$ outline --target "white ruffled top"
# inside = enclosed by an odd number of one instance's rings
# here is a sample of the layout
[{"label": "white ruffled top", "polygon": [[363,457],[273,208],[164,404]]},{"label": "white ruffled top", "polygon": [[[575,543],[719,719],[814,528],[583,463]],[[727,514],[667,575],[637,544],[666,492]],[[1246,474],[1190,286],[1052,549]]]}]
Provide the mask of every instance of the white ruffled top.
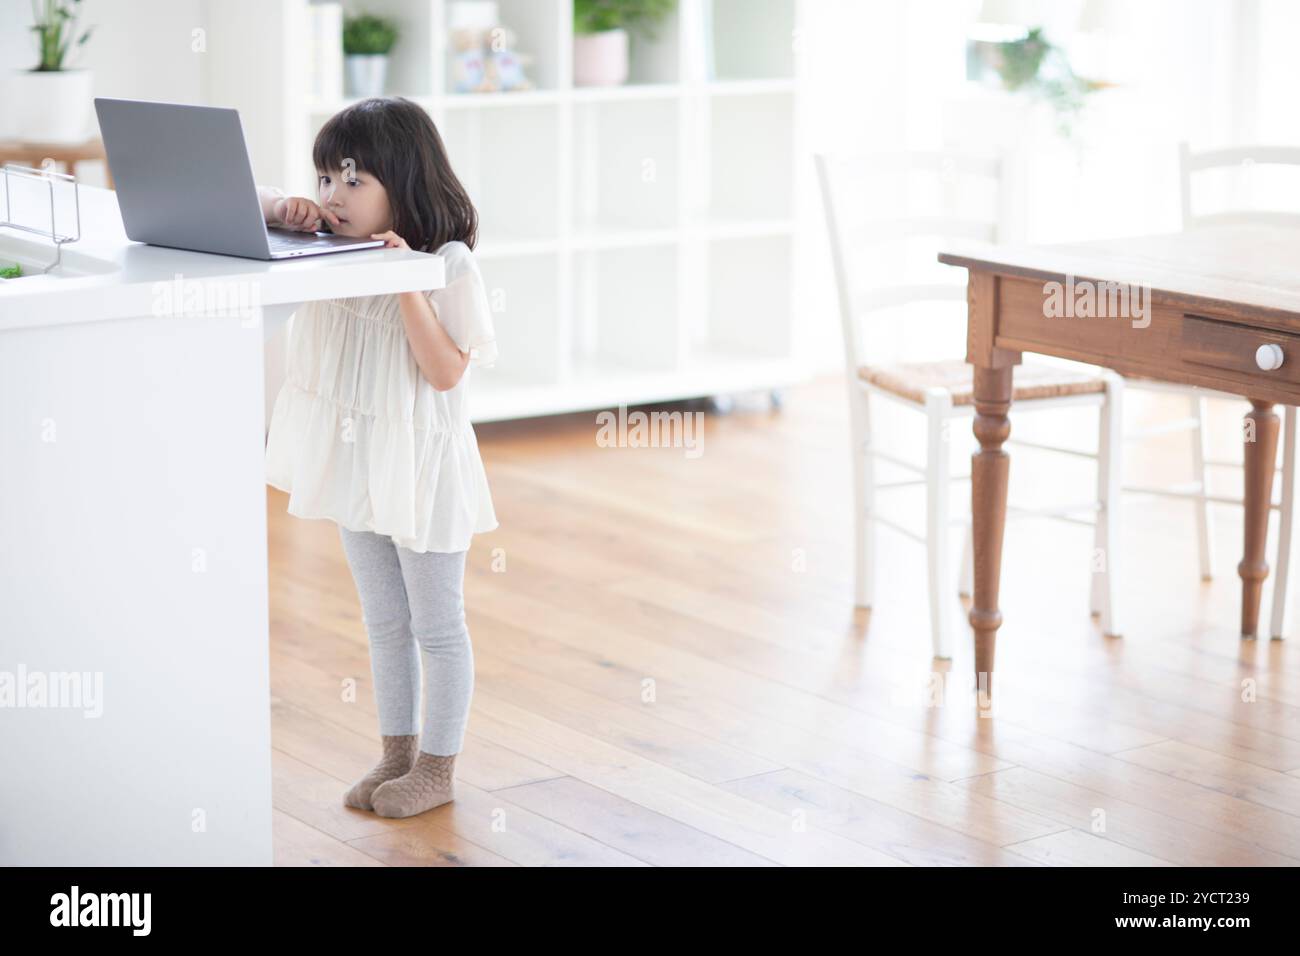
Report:
[{"label": "white ruffled top", "polygon": [[330,518],[348,529],[388,534],[396,544],[416,552],[454,552],[468,549],[472,536],[498,527],[484,467],[466,405],[471,368],[493,366],[497,356],[494,327],[485,288],[472,250],[464,242],[451,241],[436,251],[445,258],[445,287],[425,293],[439,321],[460,349],[470,354],[469,366],[456,386],[440,392],[424,378],[409,347],[396,294],[308,302],[290,319],[285,381],[274,404],[266,448],[267,483],[289,493],[288,513],[305,518]]}]

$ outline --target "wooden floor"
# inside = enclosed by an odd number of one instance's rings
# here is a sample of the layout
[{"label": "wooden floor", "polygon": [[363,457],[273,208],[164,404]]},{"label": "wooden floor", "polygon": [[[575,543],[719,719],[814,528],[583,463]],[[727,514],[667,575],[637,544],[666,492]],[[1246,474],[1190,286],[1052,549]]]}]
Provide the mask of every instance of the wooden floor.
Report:
[{"label": "wooden floor", "polygon": [[[275,859],[281,865],[1294,865],[1300,862],[1300,613],[1283,641],[1242,642],[1237,635],[1241,523],[1233,508],[1217,509],[1216,579],[1200,582],[1189,506],[1182,502],[1127,496],[1120,638],[1104,639],[1086,610],[1092,546],[1089,529],[1042,520],[1012,522],[1007,533],[996,702],[990,712],[973,695],[968,628],[952,663],[931,660],[922,548],[891,531],[882,531],[879,599],[873,612],[852,608],[847,421],[843,382],[833,379],[786,391],[784,408],[708,412],[700,455],[679,448],[600,447],[594,414],[477,427],[501,528],[473,542],[465,594],[477,670],[473,706],[453,803],[401,821],[343,807],[341,794],[376,761],[380,746],[360,607],[333,523],[287,517],[287,496],[269,488]],[[1012,448],[1012,502],[1080,501],[1092,494],[1089,462]],[[1185,478],[1186,435],[1133,446],[1128,479]],[[1013,435],[1095,443],[1095,411],[1071,410],[1041,421],[1012,411]],[[891,411],[882,430],[921,455],[922,430]],[[889,500],[897,518],[921,527],[924,499],[905,489]],[[1216,407],[1216,440],[1231,455],[1241,408]],[[1179,414],[1162,399],[1129,402],[1134,423]],[[1241,475],[1223,471],[1221,490],[1239,490]]]}]

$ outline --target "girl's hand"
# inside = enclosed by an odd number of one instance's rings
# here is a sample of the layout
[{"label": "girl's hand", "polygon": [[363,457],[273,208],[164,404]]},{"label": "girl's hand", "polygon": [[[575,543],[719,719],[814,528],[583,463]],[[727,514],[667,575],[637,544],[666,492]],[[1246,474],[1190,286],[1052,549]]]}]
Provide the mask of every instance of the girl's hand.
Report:
[{"label": "girl's hand", "polygon": [[375,239],[377,238],[385,240],[385,248],[398,248],[409,249],[407,242],[401,237],[391,230],[381,233],[375,234],[371,234],[370,238]]},{"label": "girl's hand", "polygon": [[336,226],[338,222],[338,216],[309,199],[302,197],[287,197],[277,201],[274,207],[274,214],[286,227],[302,231],[315,231],[315,225],[324,219]]}]

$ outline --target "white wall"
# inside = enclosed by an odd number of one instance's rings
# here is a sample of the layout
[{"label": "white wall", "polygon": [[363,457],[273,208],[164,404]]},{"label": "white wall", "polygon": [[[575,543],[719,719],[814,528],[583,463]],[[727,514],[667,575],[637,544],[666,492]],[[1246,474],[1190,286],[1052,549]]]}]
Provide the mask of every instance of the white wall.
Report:
[{"label": "white wall", "polygon": [[[202,56],[191,51],[191,31],[202,23],[202,0],[83,0],[81,24],[96,26],[90,40],[69,63],[95,72],[95,95],[139,99],[162,99],[185,103],[201,103],[205,99]],[[0,0],[0,61],[6,69],[34,67],[38,59],[30,0]],[[12,135],[4,99],[0,98],[0,136]]]},{"label": "white wall", "polygon": [[[1300,142],[1300,113],[1290,100],[1300,84],[1300,61],[1291,48],[1300,31],[1300,6],[1289,0],[1125,0],[1109,4],[1114,22],[1105,33],[1089,36],[1076,32],[1084,0],[1045,0],[1037,5],[1050,37],[1070,45],[1074,63],[1109,67],[1120,87],[1097,95],[1072,144],[1055,133],[1051,116],[1042,110],[1023,112],[1007,96],[971,97],[964,81],[964,38],[980,13],[980,0],[815,0],[809,3],[805,62],[810,104],[805,140],[810,150],[932,148],[957,139],[967,147],[1018,151],[1023,159],[1011,178],[1022,216],[1012,240],[1059,241],[1178,229],[1177,142],[1185,138],[1198,147],[1248,141],[1258,134],[1280,141]],[[823,218],[815,201],[803,202],[808,246],[800,267],[805,298],[803,348],[814,367],[833,371],[843,362]],[[1261,62],[1268,68],[1267,90],[1256,97]],[[1256,56],[1261,39],[1269,57]]]},{"label": "white wall", "polygon": [[[280,111],[278,90],[285,82],[297,82],[299,51],[282,43],[280,38],[295,32],[284,21],[294,7],[271,0],[83,0],[81,23],[96,26],[90,40],[71,64],[93,70],[95,95],[234,107],[240,109],[256,176],[265,182],[278,180],[289,160],[284,145],[291,133]],[[0,0],[0,64],[24,69],[37,62],[30,0]],[[11,135],[4,97],[0,95],[0,137]]]}]

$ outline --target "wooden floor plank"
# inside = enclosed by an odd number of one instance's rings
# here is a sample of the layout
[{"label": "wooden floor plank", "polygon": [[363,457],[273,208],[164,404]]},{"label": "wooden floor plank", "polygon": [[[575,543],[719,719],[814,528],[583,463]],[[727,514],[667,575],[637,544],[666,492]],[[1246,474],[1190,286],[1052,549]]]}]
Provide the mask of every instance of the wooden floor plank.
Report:
[{"label": "wooden floor plank", "polygon": [[499,651],[518,667],[527,668],[567,686],[586,690],[618,703],[650,710],[656,718],[745,747],[755,740],[761,753],[769,741],[815,733],[840,746],[879,756],[918,773],[949,780],[1006,767],[1006,763],[989,756],[807,693],[690,655],[638,654],[639,649],[655,647],[650,641],[642,644],[625,635],[618,646],[561,642],[502,625],[495,630]]},{"label": "wooden floor plank", "polygon": [[1044,865],[1059,866],[1104,866],[1170,867],[1175,864],[1129,848],[1078,829],[1069,829],[1007,847],[1013,853]]},{"label": "wooden floor plank", "polygon": [[1300,782],[1286,774],[1263,768],[1179,741],[1166,741],[1162,743],[1117,753],[1116,757],[1199,785],[1206,788],[1300,817]]},{"label": "wooden floor plank", "polygon": [[574,777],[775,862],[790,865],[904,865],[901,860],[813,827],[802,833],[793,833],[787,817],[650,760],[614,747],[485,693],[481,695],[481,732],[504,745],[542,755],[542,760]]},{"label": "wooden floor plank", "polygon": [[277,809],[273,809],[272,817],[273,851],[273,866],[383,866],[381,862],[351,846],[313,828],[296,817]]},{"label": "wooden floor plank", "polygon": [[791,770],[785,770],[732,781],[722,785],[728,790],[822,828],[889,853],[917,866],[1011,866],[1034,865],[991,842],[968,836],[960,829],[935,823],[923,816],[870,798],[817,777]]},{"label": "wooden floor plank", "polygon": [[455,801],[404,821],[411,825],[351,841],[351,845],[391,865],[464,864],[480,865],[497,864],[536,866],[645,866],[643,861],[575,827],[565,825],[555,814],[532,810],[527,799],[515,799],[530,788],[557,784],[568,778],[554,778],[548,781],[489,792],[457,779]]},{"label": "wooden floor plank", "polygon": [[[1042,738],[1020,742],[1037,752],[1018,750],[1021,766],[957,782],[972,790],[1029,810],[1043,811],[1037,802],[1024,802],[1009,785],[1031,780],[1035,792],[1051,793],[1059,808],[1062,793],[1072,797],[1067,809],[1048,817],[1069,826],[1090,828],[1092,812],[1118,806],[1126,808],[1126,819],[1136,817],[1140,822],[1130,846],[1186,865],[1187,860],[1139,842],[1171,829],[1179,834],[1198,833],[1202,838],[1193,849],[1202,850],[1201,843],[1214,852],[1198,865],[1250,865],[1251,857],[1264,857],[1274,865],[1295,865],[1300,859],[1300,832],[1290,815],[1114,758],[1065,745],[1049,751],[1041,748]],[[1236,863],[1216,862],[1223,847],[1229,848]]]},{"label": "wooden floor plank", "polygon": [[[1002,815],[998,806],[980,807],[983,813],[970,814],[969,795],[925,774],[863,752],[849,744],[780,724],[749,719],[728,725],[709,724],[697,719],[694,727],[732,739],[755,757],[740,775],[746,776],[791,766],[874,798],[995,844],[1050,830],[1050,825],[1024,814]],[[486,680],[479,686],[547,719],[600,736],[611,744],[653,757],[665,766],[674,767],[692,751],[689,741],[700,735],[662,737],[648,716],[641,732],[649,739],[642,742],[616,730],[619,723],[631,724],[630,706],[570,688],[484,656]],[[700,777],[697,765],[678,768]],[[714,764],[721,769],[729,765],[715,757]],[[616,732],[605,733],[605,726],[613,727]]]},{"label": "wooden floor plank", "polygon": [[397,828],[383,834],[357,839],[348,844],[350,849],[383,865],[396,866],[506,866],[517,865],[507,858],[493,852],[436,822],[435,815],[444,807],[439,807],[426,813],[419,822],[412,826]]},{"label": "wooden floor plank", "polygon": [[1185,866],[1246,866],[1250,865],[1295,866],[1296,860],[1270,850],[1268,838],[1248,829],[1238,838],[1170,816],[1160,808],[1150,808],[1019,766],[962,782],[973,792],[1054,820],[1067,827],[1086,828],[1089,833],[1135,851]]},{"label": "wooden floor plank", "polygon": [[636,859],[655,866],[775,866],[773,862],[695,828],[580,780],[566,776],[539,783],[510,788],[494,795],[507,798],[513,803],[586,834]]}]

